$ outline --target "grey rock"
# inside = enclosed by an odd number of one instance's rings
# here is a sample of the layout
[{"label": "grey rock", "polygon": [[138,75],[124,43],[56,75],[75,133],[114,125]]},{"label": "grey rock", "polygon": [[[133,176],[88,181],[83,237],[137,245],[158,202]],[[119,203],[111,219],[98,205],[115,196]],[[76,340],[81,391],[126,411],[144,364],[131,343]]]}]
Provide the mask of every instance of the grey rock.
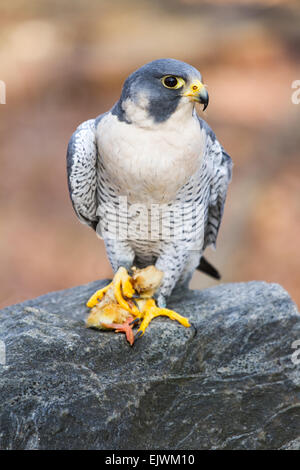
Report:
[{"label": "grey rock", "polygon": [[123,335],[84,328],[84,319],[89,311],[84,304],[89,297],[104,281],[49,294],[5,309],[0,312],[0,338],[6,346],[6,363],[0,366],[0,449],[278,449],[300,449],[300,365],[294,360],[292,343],[300,338],[300,317],[294,304],[284,289],[277,285],[258,282],[222,285],[202,291],[187,291],[171,298],[170,306],[191,320],[193,327],[186,328],[166,318],[156,318],[150,325],[144,336],[131,348]]}]

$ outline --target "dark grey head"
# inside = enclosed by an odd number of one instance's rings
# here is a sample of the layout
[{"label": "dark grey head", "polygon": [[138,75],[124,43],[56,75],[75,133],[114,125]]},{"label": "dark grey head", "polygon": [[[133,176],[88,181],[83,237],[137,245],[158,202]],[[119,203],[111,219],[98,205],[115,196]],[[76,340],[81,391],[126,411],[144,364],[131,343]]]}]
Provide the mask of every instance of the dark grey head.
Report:
[{"label": "dark grey head", "polygon": [[[135,108],[144,110],[147,114],[155,123],[164,122],[174,113],[180,103],[184,102],[189,105],[192,102],[199,102],[203,104],[205,109],[208,103],[208,94],[202,82],[202,78],[200,72],[192,66],[183,62],[173,59],[159,59],[146,64],[131,74],[126,80],[124,84],[120,100],[113,109],[113,114],[117,115],[119,119],[128,122],[132,122],[132,111]],[[136,114],[138,119],[139,114]]]}]

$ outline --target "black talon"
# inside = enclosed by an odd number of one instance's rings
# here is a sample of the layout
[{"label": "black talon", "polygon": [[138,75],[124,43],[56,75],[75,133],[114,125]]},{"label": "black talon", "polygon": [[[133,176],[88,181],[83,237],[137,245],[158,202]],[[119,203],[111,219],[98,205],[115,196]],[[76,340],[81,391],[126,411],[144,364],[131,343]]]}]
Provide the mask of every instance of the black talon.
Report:
[{"label": "black talon", "polygon": [[140,309],[138,304],[134,298],[131,298],[132,301],[139,311],[140,311]]},{"label": "black talon", "polygon": [[141,320],[138,316],[137,318],[130,322],[129,325],[132,326],[130,325],[135,325],[141,321]]},{"label": "black talon", "polygon": [[136,335],[135,336],[135,341],[140,338],[143,334],[143,332],[142,331],[138,331]]},{"label": "black talon", "polygon": [[142,300],[142,298],[137,294],[133,294],[131,298],[133,299]]},{"label": "black talon", "polygon": [[194,336],[196,336],[197,332],[198,331],[196,326],[191,322],[190,321],[191,328],[192,328],[194,332]]}]

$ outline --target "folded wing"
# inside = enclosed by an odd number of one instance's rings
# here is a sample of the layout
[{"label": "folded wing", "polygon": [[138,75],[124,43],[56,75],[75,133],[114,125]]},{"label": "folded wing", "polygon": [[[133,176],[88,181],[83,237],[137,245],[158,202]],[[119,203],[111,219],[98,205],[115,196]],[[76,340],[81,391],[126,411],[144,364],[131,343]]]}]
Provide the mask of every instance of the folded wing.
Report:
[{"label": "folded wing", "polygon": [[69,192],[74,209],[81,222],[86,224],[95,229],[99,219],[97,215],[97,209],[98,205],[97,198],[97,158],[98,154],[95,131],[95,120],[94,119],[83,122],[73,134],[69,142],[67,153],[67,168]]}]

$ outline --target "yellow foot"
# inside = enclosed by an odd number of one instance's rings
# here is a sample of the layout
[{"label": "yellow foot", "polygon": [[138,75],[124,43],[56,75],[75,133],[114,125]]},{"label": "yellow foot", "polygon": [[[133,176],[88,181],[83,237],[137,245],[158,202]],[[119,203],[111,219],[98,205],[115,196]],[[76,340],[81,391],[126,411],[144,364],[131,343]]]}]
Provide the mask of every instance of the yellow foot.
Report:
[{"label": "yellow foot", "polygon": [[169,309],[163,308],[158,308],[155,303],[154,299],[149,299],[143,304],[141,315],[143,319],[135,337],[137,338],[143,335],[145,331],[152,319],[158,316],[168,316],[172,320],[176,320],[184,326],[186,327],[190,327],[190,324],[186,318],[180,315],[174,311]]},{"label": "yellow foot", "polygon": [[114,277],[112,282],[108,285],[101,289],[91,296],[86,305],[91,308],[98,304],[98,303],[103,297],[106,292],[112,287],[113,289],[114,296],[117,302],[122,308],[135,315],[139,315],[139,310],[133,302],[127,300],[123,298],[126,297],[130,300],[135,292],[135,291],[131,283],[131,279],[127,271],[124,267],[120,267]]},{"label": "yellow foot", "polygon": [[101,289],[96,291],[89,299],[86,305],[87,305],[87,307],[91,308],[97,305],[104,295],[109,289],[112,285],[112,283],[109,283],[108,285]]},{"label": "yellow foot", "polygon": [[113,280],[114,288],[114,294],[117,301],[120,306],[126,310],[131,313],[138,314],[139,312],[138,308],[134,304],[133,302],[128,303],[128,301],[124,299],[123,295],[124,296],[130,299],[134,295],[135,291],[131,283],[131,279],[127,271],[124,267],[120,267],[115,275]]}]

